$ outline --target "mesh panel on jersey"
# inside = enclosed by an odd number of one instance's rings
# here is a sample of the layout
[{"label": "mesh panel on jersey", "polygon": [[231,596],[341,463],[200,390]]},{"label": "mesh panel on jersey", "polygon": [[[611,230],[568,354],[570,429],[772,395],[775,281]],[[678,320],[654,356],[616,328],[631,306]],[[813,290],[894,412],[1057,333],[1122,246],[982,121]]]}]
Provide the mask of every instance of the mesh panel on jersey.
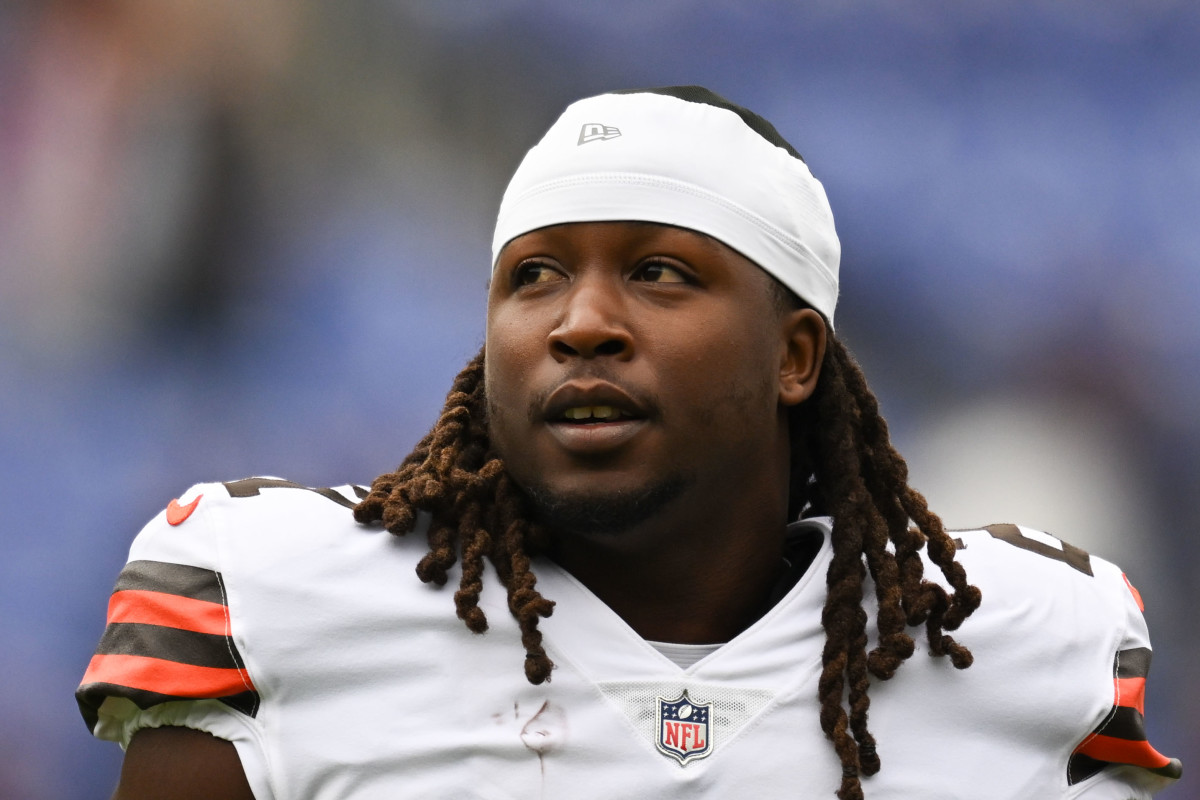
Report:
[{"label": "mesh panel on jersey", "polygon": [[620,708],[651,748],[655,747],[659,716],[657,699],[675,700],[685,689],[694,704],[712,704],[710,719],[710,734],[714,748],[718,748],[733,738],[744,725],[766,707],[774,698],[774,694],[768,690],[736,688],[690,681],[610,681],[597,684],[605,696]]}]

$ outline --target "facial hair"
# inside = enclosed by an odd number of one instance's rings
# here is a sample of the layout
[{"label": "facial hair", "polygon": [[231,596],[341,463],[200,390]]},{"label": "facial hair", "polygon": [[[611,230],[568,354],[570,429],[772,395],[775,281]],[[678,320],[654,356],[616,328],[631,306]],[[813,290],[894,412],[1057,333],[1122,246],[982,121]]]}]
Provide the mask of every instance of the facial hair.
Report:
[{"label": "facial hair", "polygon": [[523,487],[537,519],[556,535],[563,534],[611,536],[623,533],[651,519],[682,494],[692,481],[685,474],[676,474],[632,491],[556,492],[541,484]]}]

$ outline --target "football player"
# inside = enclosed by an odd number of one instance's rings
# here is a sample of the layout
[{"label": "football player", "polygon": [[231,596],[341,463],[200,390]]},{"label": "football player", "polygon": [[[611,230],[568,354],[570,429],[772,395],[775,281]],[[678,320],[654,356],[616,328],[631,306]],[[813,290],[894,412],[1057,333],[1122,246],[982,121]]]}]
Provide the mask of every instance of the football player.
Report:
[{"label": "football player", "polygon": [[258,797],[441,798],[611,797],[1144,798],[1179,777],[1181,767],[1148,744],[1141,715],[1151,653],[1137,593],[1115,566],[1043,533],[1011,524],[950,533],[913,488],[863,374],[834,331],[841,250],[824,190],[797,151],[763,118],[697,86],[610,93],[573,103],[523,161],[504,194],[495,231],[484,350],[458,375],[439,420],[398,468],[365,487],[311,489],[271,477],[195,486],[174,502],[137,537],[109,605],[109,625],[77,694],[92,732],[128,747],[118,798]]}]

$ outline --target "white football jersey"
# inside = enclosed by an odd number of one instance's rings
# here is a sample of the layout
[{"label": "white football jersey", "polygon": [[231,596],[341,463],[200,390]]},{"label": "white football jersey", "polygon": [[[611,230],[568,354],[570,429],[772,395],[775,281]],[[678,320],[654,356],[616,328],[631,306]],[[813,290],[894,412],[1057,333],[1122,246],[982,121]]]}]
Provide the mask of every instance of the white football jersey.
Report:
[{"label": "white football jersey", "polygon": [[[445,589],[419,582],[413,570],[428,548],[422,531],[402,537],[355,523],[349,509],[366,493],[362,488],[310,489],[274,478],[195,486],[140,532],[110,600],[108,627],[76,695],[93,734],[125,744],[139,728],[172,725],[201,729],[233,742],[257,799],[393,800],[400,798],[833,798],[842,767],[819,725],[817,685],[825,636],[820,624],[830,552],[828,521],[808,520],[793,526],[792,534],[823,539],[813,563],[795,586],[757,623],[684,670],[661,654],[570,575],[545,559],[534,561],[539,590],[557,606],[540,626],[555,669],[550,683],[533,687],[523,676],[525,654],[502,587],[489,566],[480,603],[491,625],[487,634],[472,634],[454,614],[455,569]],[[1151,749],[1142,729],[1142,694],[1151,651],[1137,598],[1118,568],[1046,535],[1012,525],[959,533],[960,559],[984,602],[954,635],[975,654],[975,665],[960,672],[944,658],[930,658],[924,641],[891,681],[872,681],[870,727],[877,739],[883,769],[862,782],[868,800],[994,798],[1142,799],[1179,776],[1179,764]]]}]

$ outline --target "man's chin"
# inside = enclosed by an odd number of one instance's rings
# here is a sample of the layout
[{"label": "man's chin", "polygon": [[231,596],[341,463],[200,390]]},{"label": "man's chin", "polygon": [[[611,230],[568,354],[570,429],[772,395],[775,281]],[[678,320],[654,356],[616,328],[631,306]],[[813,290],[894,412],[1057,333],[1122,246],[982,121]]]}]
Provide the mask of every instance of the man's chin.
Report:
[{"label": "man's chin", "polygon": [[689,482],[684,475],[676,475],[633,490],[607,490],[602,488],[586,491],[562,491],[539,485],[524,488],[536,518],[554,534],[597,535],[614,535],[624,533],[651,519],[682,494]]}]

